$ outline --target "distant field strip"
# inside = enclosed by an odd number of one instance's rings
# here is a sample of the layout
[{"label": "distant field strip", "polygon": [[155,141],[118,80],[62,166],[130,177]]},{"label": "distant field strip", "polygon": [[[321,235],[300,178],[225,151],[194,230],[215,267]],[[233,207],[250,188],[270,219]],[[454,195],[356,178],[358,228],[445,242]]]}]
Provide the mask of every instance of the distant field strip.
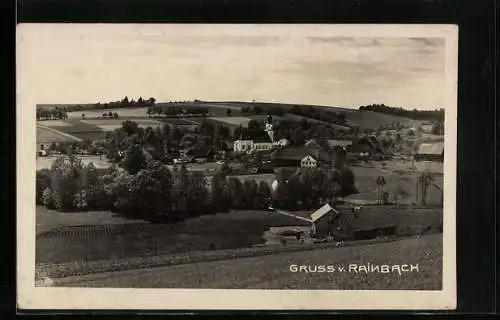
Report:
[{"label": "distant field strip", "polygon": [[137,108],[123,108],[109,109],[95,110],[73,111],[67,113],[69,119],[83,119],[81,114],[85,114],[85,118],[102,118],[103,114],[111,112],[116,113],[121,117],[146,117],[147,113],[146,112],[148,108],[146,107],[139,107]]},{"label": "distant field strip", "polygon": [[209,119],[215,120],[220,122],[235,126],[239,126],[241,125],[246,127],[251,120],[250,118],[246,117],[210,117]]}]

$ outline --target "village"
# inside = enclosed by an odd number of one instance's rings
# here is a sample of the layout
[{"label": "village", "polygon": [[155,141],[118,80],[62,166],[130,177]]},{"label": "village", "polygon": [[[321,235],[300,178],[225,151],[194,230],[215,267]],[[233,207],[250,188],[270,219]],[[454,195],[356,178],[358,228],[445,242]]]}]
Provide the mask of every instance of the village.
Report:
[{"label": "village", "polygon": [[[123,109],[117,109],[108,117],[107,112],[96,115],[94,120],[82,114],[82,119],[72,121],[102,122],[111,117],[116,126],[101,139],[87,140],[93,133],[86,130],[87,139],[79,139],[77,131],[65,130],[70,126],[47,126],[52,120],[39,122],[38,130],[52,133],[38,136],[37,162],[45,163],[38,169],[47,172],[57,158],[74,157],[105,172],[111,167],[124,172],[128,171],[120,163],[131,157],[143,162],[157,161],[173,172],[181,170],[200,174],[209,193],[214,193],[215,178],[223,171],[225,181],[235,178],[242,184],[231,187],[241,191],[227,191],[229,197],[238,197],[238,193],[250,192],[253,183],[257,193],[252,193],[246,205],[230,202],[229,207],[262,210],[286,217],[292,225],[268,226],[262,235],[265,245],[369,239],[390,236],[442,230],[442,182],[442,169],[444,153],[444,143],[439,135],[432,134],[432,125],[414,127],[389,124],[384,127],[362,133],[346,134],[343,139],[330,139],[320,136],[306,140],[301,144],[279,135],[276,129],[282,119],[269,113],[263,118],[227,128],[226,138],[215,141],[208,133],[216,129],[223,133],[224,125],[207,125],[204,118],[200,121],[178,106],[182,113],[174,119],[167,118],[171,123],[163,128],[173,136],[179,133],[178,126],[171,124],[186,122],[191,124],[178,138],[179,144],[175,145],[170,139],[155,144],[153,137],[140,145],[138,154],[130,154],[131,145],[114,139],[121,131],[133,130],[140,135],[162,135],[161,127],[153,128],[152,123],[143,121],[154,121],[150,114],[140,117],[136,114],[128,117],[119,116]],[[313,200],[301,200],[308,195],[289,189],[289,196],[296,198],[291,205],[276,201],[279,189],[296,181],[299,189],[306,187],[316,171],[325,176],[329,172],[347,171],[352,190],[344,193],[337,190],[340,178],[332,178],[333,192],[317,195]],[[53,201],[44,198],[47,187],[43,191],[37,184],[37,204],[49,203],[47,208],[54,208]],[[91,210],[91,196],[80,195],[80,210]],[[110,151],[109,144],[124,146]],[[330,188],[330,183],[326,182],[325,190]],[[227,113],[227,119],[236,120]],[[303,118],[297,125],[306,122]],[[226,139],[235,136],[233,141]]]}]

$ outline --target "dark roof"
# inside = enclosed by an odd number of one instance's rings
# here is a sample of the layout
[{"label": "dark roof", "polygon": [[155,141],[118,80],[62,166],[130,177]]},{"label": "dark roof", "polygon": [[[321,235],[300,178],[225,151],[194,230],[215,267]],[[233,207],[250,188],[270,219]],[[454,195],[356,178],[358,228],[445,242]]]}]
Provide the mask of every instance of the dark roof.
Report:
[{"label": "dark roof", "polygon": [[304,147],[287,147],[289,148],[284,148],[276,150],[271,155],[273,159],[284,160],[297,160],[297,161],[301,160],[308,155],[311,156],[317,160],[324,161],[331,161],[332,159],[329,153],[321,149],[317,150],[312,149]]},{"label": "dark roof", "polygon": [[328,143],[329,147],[346,147],[352,145],[352,141],[350,140],[328,140]]},{"label": "dark roof", "polygon": [[253,139],[254,144],[255,143],[272,143],[271,139],[267,136],[264,136],[260,137],[260,136]]},{"label": "dark roof", "polygon": [[381,150],[382,149],[380,141],[374,136],[366,136],[368,137],[363,137],[357,140],[355,144],[363,144],[368,145],[372,148],[377,150]]},{"label": "dark roof", "polygon": [[207,157],[212,152],[212,148],[210,147],[202,147],[198,145],[197,145],[186,150],[185,154],[186,156],[197,157]]}]

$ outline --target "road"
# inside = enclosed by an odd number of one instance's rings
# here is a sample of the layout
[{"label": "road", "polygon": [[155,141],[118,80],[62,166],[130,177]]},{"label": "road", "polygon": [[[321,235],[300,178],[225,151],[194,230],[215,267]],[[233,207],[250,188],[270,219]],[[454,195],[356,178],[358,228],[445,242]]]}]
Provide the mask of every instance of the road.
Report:
[{"label": "road", "polygon": [[[247,289],[339,289],[343,290],[396,289],[405,289],[436,290],[441,288],[442,262],[442,236],[438,234],[423,237],[419,239],[410,239],[387,243],[341,248],[318,249],[304,252],[282,253],[265,256],[222,261],[204,262],[170,266],[104,273],[54,280],[54,286],[83,287],[150,288],[182,288]],[[290,265],[344,265],[347,269],[350,264],[367,265],[369,262],[373,265],[418,264],[418,271],[402,273],[362,273],[350,272],[316,273],[294,272],[290,271]]]}]

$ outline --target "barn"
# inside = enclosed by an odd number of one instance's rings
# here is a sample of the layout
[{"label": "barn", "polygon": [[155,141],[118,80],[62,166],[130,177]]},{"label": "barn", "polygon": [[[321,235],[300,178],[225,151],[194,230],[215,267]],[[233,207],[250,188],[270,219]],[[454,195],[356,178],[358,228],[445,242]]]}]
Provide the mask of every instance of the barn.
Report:
[{"label": "barn", "polygon": [[311,214],[312,228],[312,233],[317,236],[328,236],[331,231],[331,227],[335,220],[339,215],[340,212],[332,207],[328,204],[326,204]]},{"label": "barn", "polygon": [[419,148],[415,156],[415,160],[420,161],[431,161],[444,162],[444,142],[433,142],[431,143],[424,143],[420,144]]}]

